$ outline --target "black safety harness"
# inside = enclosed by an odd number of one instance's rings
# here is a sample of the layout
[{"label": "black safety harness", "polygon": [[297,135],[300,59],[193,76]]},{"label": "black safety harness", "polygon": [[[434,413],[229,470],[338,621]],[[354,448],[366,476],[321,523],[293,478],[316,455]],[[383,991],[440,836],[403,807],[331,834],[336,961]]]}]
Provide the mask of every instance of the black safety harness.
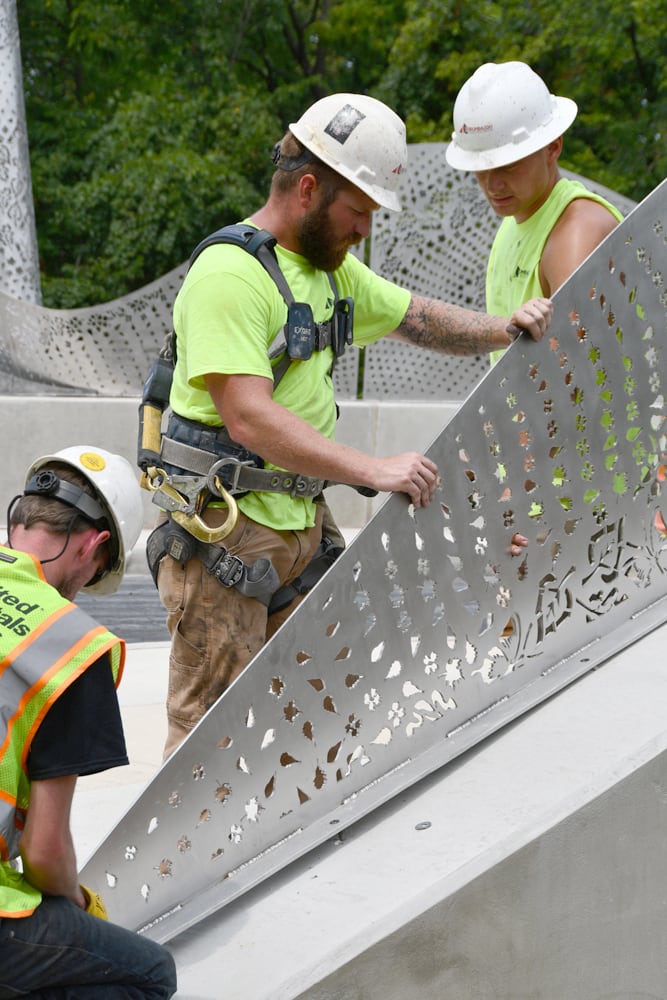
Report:
[{"label": "black safety harness", "polygon": [[[162,433],[162,416],[167,409],[176,358],[176,334],[171,331],[145,382],[140,408],[138,463],[143,472],[142,485],[154,492],[153,502],[168,514],[168,519],[150,534],[146,549],[148,563],[155,582],[160,561],[167,554],[181,563],[196,556],[223,586],[233,587],[267,605],[271,613],[287,605],[296,595],[310,589],[344,548],[324,537],[317,554],[299,579],[283,588],[269,559],[259,559],[249,567],[220,543],[232,529],[237,515],[235,498],[251,491],[279,492],[295,497],[317,498],[334,481],[264,468],[263,460],[232,440],[225,427],[212,427],[185,419],[172,412],[166,432]],[[200,242],[190,257],[189,268],[204,249],[216,243],[237,245],[257,258],[274,281],[288,308],[287,321],[268,350],[273,372],[274,391],[293,361],[308,360],[314,352],[330,347],[335,355],[332,367],[353,339],[353,299],[339,298],[333,275],[327,274],[335,300],[331,320],[316,324],[309,304],[296,302],[281,270],[274,249],[277,241],[272,234],[241,223],[221,228]],[[222,498],[231,512],[227,522],[220,529],[209,529],[200,516],[208,503]],[[376,490],[354,487],[366,495],[375,495]]]}]

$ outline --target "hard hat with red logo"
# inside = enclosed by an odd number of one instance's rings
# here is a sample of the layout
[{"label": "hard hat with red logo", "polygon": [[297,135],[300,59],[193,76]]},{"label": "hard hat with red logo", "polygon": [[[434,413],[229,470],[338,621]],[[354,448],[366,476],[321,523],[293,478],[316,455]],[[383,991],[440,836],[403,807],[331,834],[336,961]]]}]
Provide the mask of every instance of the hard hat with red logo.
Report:
[{"label": "hard hat with red logo", "polygon": [[479,67],[463,86],[456,99],[453,113],[454,131],[445,155],[450,166],[461,170],[482,171],[505,166],[538,151],[563,134],[576,118],[577,106],[571,99],[552,95],[543,81],[526,63],[515,62],[487,63]]}]

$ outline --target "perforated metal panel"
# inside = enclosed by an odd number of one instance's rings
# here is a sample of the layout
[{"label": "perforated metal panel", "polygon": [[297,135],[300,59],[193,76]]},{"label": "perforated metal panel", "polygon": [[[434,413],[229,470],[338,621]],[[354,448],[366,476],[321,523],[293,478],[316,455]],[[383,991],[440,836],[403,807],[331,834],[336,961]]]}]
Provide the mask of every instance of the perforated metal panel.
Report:
[{"label": "perforated metal panel", "polygon": [[[663,622],[667,616],[667,527],[662,519],[667,455],[665,384],[667,333],[667,181],[631,214],[557,294],[550,336],[538,345],[523,336],[485,376],[427,452],[440,467],[441,482],[433,504],[415,511],[403,496],[392,495],[314,590],[185,741],[86,865],[81,880],[103,893],[112,919],[166,941],[402,790]],[[526,555],[513,559],[507,549],[517,530],[530,540]]]},{"label": "perforated metal panel", "polygon": [[41,301],[39,270],[22,78],[21,56],[16,11],[16,0],[0,0],[0,287],[15,298],[28,302],[37,303]]},{"label": "perforated metal panel", "polygon": [[185,272],[185,266],[176,269],[140,291],[109,303],[85,309],[55,310],[23,303],[4,295],[0,296],[0,363],[6,376],[14,376],[35,392],[38,384],[64,394],[95,394],[113,396],[139,395],[150,364],[161,347],[166,333],[171,327],[171,309]]},{"label": "perforated metal panel", "polygon": [[[139,395],[149,367],[171,326],[172,306],[186,270],[185,263],[148,286],[123,298],[85,309],[51,310],[0,293],[0,390],[15,393],[87,394],[122,397]],[[484,309],[484,272],[497,221],[471,175],[450,170],[444,159],[445,144],[435,143],[410,146],[410,170],[404,183],[402,214],[383,212],[374,217],[369,260],[376,271],[414,291],[478,309]],[[386,340],[364,350],[362,385],[358,385],[360,360],[357,349],[348,350],[337,363],[333,378],[339,398],[464,399],[489,366],[486,358],[457,358]],[[626,211],[632,203],[587,181]]]},{"label": "perforated metal panel", "polygon": [[[141,392],[148,368],[162,346],[166,333],[171,329],[173,302],[185,275],[186,265],[182,265],[143,289],[117,300],[87,309],[55,310],[29,304],[0,293],[0,391],[21,394],[97,395],[117,397],[138,396]],[[350,349],[337,363],[334,377],[341,398],[356,398],[357,389],[358,353]]]}]

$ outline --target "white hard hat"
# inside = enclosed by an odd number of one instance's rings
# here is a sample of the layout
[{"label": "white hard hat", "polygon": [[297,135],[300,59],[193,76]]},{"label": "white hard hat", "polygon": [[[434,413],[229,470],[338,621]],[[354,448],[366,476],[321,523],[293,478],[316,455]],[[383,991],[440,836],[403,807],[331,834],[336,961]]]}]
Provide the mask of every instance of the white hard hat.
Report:
[{"label": "white hard hat", "polygon": [[538,151],[563,134],[576,118],[577,106],[571,99],[552,95],[542,80],[527,64],[520,62],[487,63],[479,67],[463,86],[456,99],[453,112],[454,132],[445,153],[448,164],[456,169],[482,171],[507,165]]},{"label": "white hard hat", "polygon": [[398,115],[377,99],[363,95],[340,93],[323,98],[311,106],[297,122],[289,125],[289,131],[315,156],[364,192],[380,206],[396,211],[402,210],[396,191],[402,174],[406,171],[408,158],[405,125]]},{"label": "white hard hat", "polygon": [[[34,476],[31,493],[50,495],[73,507],[94,523],[103,517],[107,522],[111,535],[110,544],[111,558],[109,570],[106,574],[83,588],[89,592],[99,594],[111,594],[117,590],[124,574],[126,561],[140,534],[143,523],[143,507],[140,488],[134,468],[125,458],[95,446],[72,446],[35,460],[26,474],[26,488]],[[45,477],[48,473],[43,474],[44,483],[40,483],[39,471],[54,462],[66,463],[84,475],[95,491],[95,499],[74,485],[52,476],[51,489]]]}]

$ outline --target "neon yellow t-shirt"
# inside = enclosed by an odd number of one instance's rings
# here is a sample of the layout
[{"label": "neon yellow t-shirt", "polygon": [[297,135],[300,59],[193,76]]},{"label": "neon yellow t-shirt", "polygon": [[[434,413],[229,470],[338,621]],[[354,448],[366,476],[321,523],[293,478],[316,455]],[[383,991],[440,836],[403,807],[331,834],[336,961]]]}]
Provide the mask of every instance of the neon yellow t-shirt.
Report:
[{"label": "neon yellow t-shirt", "polygon": [[[590,191],[580,182],[561,177],[554,187],[545,203],[528,219],[518,224],[513,216],[504,218],[494,239],[487,266],[486,283],[486,309],[489,314],[509,317],[520,306],[528,300],[545,294],[539,281],[539,266],[546,241],[565,208],[573,201],[579,198],[585,198],[601,203],[619,222],[624,217],[610,202]],[[495,363],[504,351],[494,351],[489,355],[491,364]]]},{"label": "neon yellow t-shirt", "polygon": [[[222,423],[205,385],[204,376],[212,373],[253,375],[272,378],[269,348],[287,320],[287,307],[272,278],[250,253],[228,244],[214,244],[199,255],[187,275],[174,304],[174,327],[177,337],[177,360],[170,400],[171,407],[178,415],[216,427]],[[354,300],[354,345],[363,346],[396,329],[406,315],[411,293],[375,274],[350,253],[334,275],[339,298],[350,297]],[[336,407],[330,371],[334,354],[329,347],[305,361],[293,361],[274,393],[274,399],[331,439],[335,433]],[[296,301],[310,304],[315,322],[324,322],[332,316],[333,293],[326,273],[313,268],[302,256],[277,246],[277,259]],[[275,529],[297,530],[314,525],[313,500],[259,491],[240,498],[239,506],[250,518]]]}]

